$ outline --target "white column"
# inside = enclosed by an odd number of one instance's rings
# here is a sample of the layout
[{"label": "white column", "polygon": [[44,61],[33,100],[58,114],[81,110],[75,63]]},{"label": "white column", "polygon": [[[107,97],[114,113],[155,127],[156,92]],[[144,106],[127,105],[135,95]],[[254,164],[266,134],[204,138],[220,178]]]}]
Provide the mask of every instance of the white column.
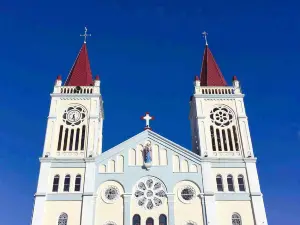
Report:
[{"label": "white column", "polygon": [[124,209],[123,216],[124,214],[123,220],[123,224],[126,225],[130,225],[131,223],[131,218],[132,220],[130,213],[130,206],[131,198],[131,194],[127,193],[124,193],[123,196],[123,205],[124,203],[123,211]]},{"label": "white column", "polygon": [[167,217],[168,221],[167,219],[169,225],[174,225],[175,218],[174,209],[174,194],[167,194],[168,198],[168,219]]}]

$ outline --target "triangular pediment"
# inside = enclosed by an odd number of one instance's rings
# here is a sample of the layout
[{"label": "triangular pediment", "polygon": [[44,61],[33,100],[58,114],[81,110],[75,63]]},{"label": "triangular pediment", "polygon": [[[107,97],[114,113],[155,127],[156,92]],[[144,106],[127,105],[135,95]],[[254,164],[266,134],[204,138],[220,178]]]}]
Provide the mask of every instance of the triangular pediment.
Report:
[{"label": "triangular pediment", "polygon": [[107,150],[97,157],[97,162],[102,162],[114,157],[116,155],[122,154],[122,152],[127,151],[130,149],[135,149],[139,145],[143,145],[148,141],[153,145],[158,145],[162,147],[168,151],[172,151],[173,152],[179,156],[187,159],[192,161],[200,163],[200,156],[181,146],[162,136],[153,131],[149,130],[146,130],[142,132],[113,147]]}]

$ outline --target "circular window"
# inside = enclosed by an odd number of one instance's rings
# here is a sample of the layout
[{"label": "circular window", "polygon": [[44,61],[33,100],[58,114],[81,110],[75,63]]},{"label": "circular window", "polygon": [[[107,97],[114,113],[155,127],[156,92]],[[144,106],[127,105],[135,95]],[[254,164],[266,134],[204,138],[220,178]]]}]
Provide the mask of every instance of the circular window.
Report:
[{"label": "circular window", "polygon": [[210,113],[210,118],[212,122],[213,123],[218,126],[223,127],[225,127],[231,124],[233,120],[233,113],[227,108],[223,106],[221,106],[214,108]]},{"label": "circular window", "polygon": [[113,186],[109,186],[109,187],[105,189],[104,194],[104,200],[109,203],[111,203],[118,199],[119,195],[119,191],[117,187]]},{"label": "circular window", "polygon": [[189,186],[186,186],[180,189],[178,195],[179,193],[179,198],[185,203],[189,203],[195,196],[196,195],[195,190],[193,187]]},{"label": "circular window", "polygon": [[67,107],[69,108],[65,110],[63,114],[63,121],[68,125],[69,125],[73,126],[78,125],[85,119],[86,115],[86,111],[83,107],[79,106],[70,106],[72,107]]},{"label": "circular window", "polygon": [[147,209],[150,210],[161,205],[166,196],[166,191],[163,184],[158,179],[151,177],[147,177],[138,182],[135,189],[134,194],[135,198],[137,199],[137,203],[138,205]]}]

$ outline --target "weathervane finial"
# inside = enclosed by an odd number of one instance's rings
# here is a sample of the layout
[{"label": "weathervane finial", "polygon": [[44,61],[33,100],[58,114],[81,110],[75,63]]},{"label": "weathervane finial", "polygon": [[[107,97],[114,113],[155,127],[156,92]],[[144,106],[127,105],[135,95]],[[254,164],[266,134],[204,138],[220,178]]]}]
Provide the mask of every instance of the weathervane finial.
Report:
[{"label": "weathervane finial", "polygon": [[206,45],[208,45],[207,38],[207,37],[208,34],[205,30],[202,34],[205,40]]},{"label": "weathervane finial", "polygon": [[87,37],[90,36],[91,36],[91,34],[87,34],[87,27],[85,27],[85,33],[82,35],[83,34],[79,35],[84,37],[84,43],[86,43]]}]

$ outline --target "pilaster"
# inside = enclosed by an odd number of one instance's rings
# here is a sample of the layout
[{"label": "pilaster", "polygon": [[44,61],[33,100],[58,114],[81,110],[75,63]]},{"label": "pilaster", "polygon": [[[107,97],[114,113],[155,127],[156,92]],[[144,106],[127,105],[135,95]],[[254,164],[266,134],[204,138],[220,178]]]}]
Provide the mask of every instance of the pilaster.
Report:
[{"label": "pilaster", "polygon": [[240,130],[241,140],[244,153],[244,156],[247,157],[252,157],[254,156],[251,138],[250,136],[250,132],[248,123],[248,119],[246,115],[243,99],[242,97],[235,99],[236,109],[237,118]]},{"label": "pilaster", "polygon": [[206,225],[217,225],[216,222],[216,205],[214,193],[214,188],[213,186],[215,177],[214,177],[212,172],[211,163],[209,162],[203,162],[202,165],[203,188],[203,197],[203,201],[205,205],[206,219]]},{"label": "pilaster", "polygon": [[87,193],[94,193],[95,189],[95,181],[96,167],[95,163],[94,158],[87,158],[86,161],[85,175],[84,186],[84,192]]},{"label": "pilaster", "polygon": [[252,202],[252,206],[254,215],[255,225],[268,225],[265,208],[263,199],[262,195],[258,195],[260,196],[251,196]]},{"label": "pilaster", "polygon": [[217,215],[216,214],[216,207],[215,196],[212,194],[204,194],[204,199],[206,211],[206,225],[217,225],[216,220]]},{"label": "pilaster", "polygon": [[95,204],[96,202],[94,197],[92,194],[88,195],[83,194],[82,205],[82,210],[81,221],[81,225],[93,225],[94,221],[95,208]]},{"label": "pilaster", "polygon": [[206,118],[203,112],[203,104],[202,99],[198,98],[195,98],[196,104],[196,121],[198,133],[195,134],[193,134],[198,136],[199,149],[199,153],[198,154],[202,156],[209,154],[207,150],[207,133],[205,123],[205,118]]},{"label": "pilaster", "polygon": [[46,196],[45,194],[41,194],[39,195],[35,195],[34,203],[33,212],[32,218],[31,225],[42,225],[43,223],[45,208],[45,204]]},{"label": "pilaster", "polygon": [[251,198],[251,202],[254,216],[255,224],[258,225],[262,225],[260,224],[267,225],[267,220],[266,213],[263,198],[260,187],[257,170],[255,162],[246,162],[246,167],[249,186],[249,190]]},{"label": "pilaster", "polygon": [[123,215],[124,216],[123,219],[123,224],[126,225],[130,225],[131,220],[130,211],[130,206],[131,198],[132,194],[128,193],[124,193],[123,196],[124,207],[123,210],[124,210]]},{"label": "pilaster", "polygon": [[50,161],[46,161],[41,158],[40,163],[40,169],[37,188],[37,193],[46,193],[48,190],[48,182],[50,178],[49,178],[51,163]]},{"label": "pilaster", "polygon": [[170,225],[174,225],[175,218],[174,209],[174,194],[167,194],[168,200],[168,224]]}]

